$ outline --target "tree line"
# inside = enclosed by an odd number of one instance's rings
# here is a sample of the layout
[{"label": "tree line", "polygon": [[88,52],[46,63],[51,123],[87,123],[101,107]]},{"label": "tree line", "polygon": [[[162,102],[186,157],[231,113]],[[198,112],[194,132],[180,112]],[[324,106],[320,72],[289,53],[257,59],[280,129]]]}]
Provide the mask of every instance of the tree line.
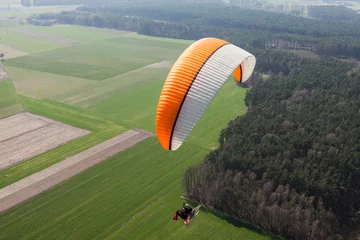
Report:
[{"label": "tree line", "polygon": [[[45,14],[32,16],[30,22],[41,25],[43,21],[54,20],[63,24],[77,24],[91,26],[112,28],[133,31],[152,36],[161,36],[194,40],[204,37],[211,36],[223,38],[241,46],[250,46],[258,48],[282,48],[305,49],[310,50],[322,55],[342,57],[360,58],[360,25],[346,22],[309,19],[283,14],[245,9],[217,4],[178,4],[174,3],[162,4],[146,1],[141,4],[131,4],[125,1],[120,5],[83,6],[72,12],[64,12],[56,14]],[[123,29],[125,25],[129,27]]]}]

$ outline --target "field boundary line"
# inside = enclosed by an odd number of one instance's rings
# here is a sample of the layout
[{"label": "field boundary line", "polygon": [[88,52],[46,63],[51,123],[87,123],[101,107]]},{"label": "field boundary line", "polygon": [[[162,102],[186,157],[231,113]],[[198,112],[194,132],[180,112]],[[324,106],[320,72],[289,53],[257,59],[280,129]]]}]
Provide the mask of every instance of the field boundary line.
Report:
[{"label": "field boundary line", "polygon": [[[54,123],[47,123],[47,124],[31,130],[24,132],[18,135],[13,136],[9,138],[2,140],[0,140],[0,144],[7,141],[11,140],[15,138],[20,137],[27,134],[38,130],[45,127],[50,125]],[[2,169],[0,169],[0,170],[4,170]]]}]

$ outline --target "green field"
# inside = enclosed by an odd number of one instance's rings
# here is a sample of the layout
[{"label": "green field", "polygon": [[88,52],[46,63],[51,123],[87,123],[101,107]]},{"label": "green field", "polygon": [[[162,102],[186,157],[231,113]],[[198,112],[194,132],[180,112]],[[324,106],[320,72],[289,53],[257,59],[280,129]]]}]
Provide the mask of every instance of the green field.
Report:
[{"label": "green field", "polygon": [[[103,239],[111,235],[112,239],[145,239],[165,239],[173,239],[186,232],[190,239],[208,239],[215,236],[236,236],[240,239],[271,239],[262,236],[255,231],[250,231],[243,228],[236,228],[230,224],[209,214],[198,215],[197,222],[187,232],[181,222],[172,222],[171,216],[181,204],[179,197],[180,191],[177,184],[183,170],[203,155],[205,151],[200,146],[184,149],[175,153],[165,153],[159,146],[155,138],[138,145],[130,150],[122,153],[82,173],[63,184],[59,185],[27,202],[6,212],[0,216],[0,230],[2,234],[0,239],[32,239],[36,238],[51,239]],[[121,228],[131,217],[147,208],[147,212],[143,212],[138,218]],[[191,232],[197,229],[196,237],[191,238]],[[131,235],[123,235],[122,230]],[[186,152],[187,158],[183,157]],[[20,231],[18,226],[22,226]],[[208,231],[209,227],[213,231]],[[133,227],[136,231],[132,232]]]},{"label": "green field", "polygon": [[[29,36],[25,34],[17,32],[6,27],[0,27],[0,44],[6,45],[19,50],[29,53],[34,53],[43,52],[55,49],[61,47],[66,45],[57,44],[53,42],[48,39],[40,38],[42,37],[37,37]],[[9,24],[6,20],[7,25],[10,25]]]},{"label": "green field", "polygon": [[11,80],[5,80],[7,81],[0,82],[0,118],[1,118],[23,111],[23,108],[17,96],[15,89]]},{"label": "green field", "polygon": [[177,44],[163,42],[165,43],[158,43],[152,40],[123,37],[113,39],[68,47],[9,60],[6,65],[64,75],[89,79],[92,80],[104,80],[141,67],[154,63],[169,59],[174,59],[186,48],[187,44],[181,44],[176,48],[172,47]]},{"label": "green field", "polygon": [[[190,239],[274,239],[263,234],[256,229],[239,222],[223,218],[204,209],[190,228],[184,227],[181,221],[174,222],[170,218],[181,205],[182,201],[179,196],[183,193],[180,183],[184,170],[191,165],[200,163],[208,152],[217,145],[218,136],[222,128],[226,127],[228,121],[245,112],[244,98],[246,90],[237,86],[231,77],[223,87],[183,146],[177,151],[173,152],[162,149],[154,137],[103,162],[89,169],[61,184],[5,212],[0,215],[0,239],[105,239],[172,239],[183,237]],[[27,176],[54,164],[134,127],[155,131],[155,116],[158,99],[162,86],[173,61],[191,43],[188,41],[154,38],[133,34],[125,34],[120,36],[100,38],[93,42],[74,46],[64,47],[5,61],[6,68],[15,82],[23,104],[31,112],[81,128],[93,131],[90,134],[0,172],[0,188],[6,186]],[[77,31],[77,27],[72,27],[62,32],[52,32],[61,36]],[[84,29],[73,35],[76,41],[88,33]]]},{"label": "green field", "polygon": [[82,43],[86,43],[98,41],[106,39],[114,38],[125,34],[129,34],[129,32],[104,29],[89,27],[76,26],[72,25],[59,25],[46,27],[42,27],[31,25],[23,25],[22,28],[54,35],[62,37],[71,39]]}]

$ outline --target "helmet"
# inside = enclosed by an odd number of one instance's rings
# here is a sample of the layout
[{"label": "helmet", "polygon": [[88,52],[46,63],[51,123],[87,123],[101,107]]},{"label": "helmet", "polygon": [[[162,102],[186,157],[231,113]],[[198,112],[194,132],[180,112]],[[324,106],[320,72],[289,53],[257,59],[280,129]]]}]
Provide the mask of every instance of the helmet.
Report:
[{"label": "helmet", "polygon": [[189,208],[189,205],[187,204],[183,205],[186,207],[184,208]]}]

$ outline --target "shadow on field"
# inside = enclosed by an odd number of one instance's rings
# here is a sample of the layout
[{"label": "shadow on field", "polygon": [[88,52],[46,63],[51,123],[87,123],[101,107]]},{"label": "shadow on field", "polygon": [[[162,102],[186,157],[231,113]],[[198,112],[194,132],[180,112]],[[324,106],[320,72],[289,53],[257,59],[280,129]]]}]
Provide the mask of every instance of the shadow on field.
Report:
[{"label": "shadow on field", "polygon": [[[241,228],[245,228],[251,231],[253,231],[265,236],[266,236],[273,240],[285,240],[285,238],[273,235],[264,231],[257,227],[252,225],[223,214],[222,214],[214,209],[209,208],[204,206],[202,206],[201,211],[207,213],[211,214],[221,219],[225,220],[229,223],[236,227]],[[199,205],[201,203],[191,201],[187,202],[193,207],[195,207]]]}]

